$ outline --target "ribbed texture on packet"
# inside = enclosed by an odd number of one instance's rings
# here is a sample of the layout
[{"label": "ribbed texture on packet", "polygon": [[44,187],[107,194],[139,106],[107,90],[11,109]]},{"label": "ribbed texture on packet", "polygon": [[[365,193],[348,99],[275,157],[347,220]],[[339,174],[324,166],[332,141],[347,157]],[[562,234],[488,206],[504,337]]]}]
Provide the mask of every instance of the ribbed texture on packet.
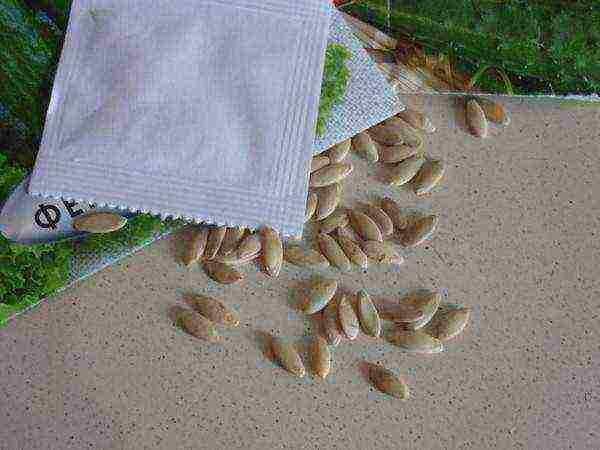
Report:
[{"label": "ribbed texture on packet", "polygon": [[347,23],[342,13],[336,10],[333,15],[329,39],[329,44],[341,44],[349,51],[351,55],[346,64],[350,72],[350,79],[343,100],[333,107],[331,116],[327,122],[325,132],[322,137],[317,137],[314,146],[316,154],[375,125],[405,109],[397,97],[384,75],[377,67]]},{"label": "ribbed texture on packet", "polygon": [[75,0],[50,104],[43,139],[29,189],[31,193],[124,207],[163,216],[250,227],[271,226],[285,235],[300,235],[304,218],[309,162],[313,152],[314,134],[331,11],[329,0],[232,0],[155,0],[149,9],[147,0]]}]

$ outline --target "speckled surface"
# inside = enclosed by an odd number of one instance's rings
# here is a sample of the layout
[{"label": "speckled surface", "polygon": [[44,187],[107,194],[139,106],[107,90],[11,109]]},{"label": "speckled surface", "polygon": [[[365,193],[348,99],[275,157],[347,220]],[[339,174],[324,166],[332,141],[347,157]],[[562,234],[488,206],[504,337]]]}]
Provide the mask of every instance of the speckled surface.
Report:
[{"label": "speckled surface", "polygon": [[[600,440],[600,340],[598,325],[600,247],[598,240],[600,213],[600,108],[506,99],[513,119],[511,127],[482,142],[468,137],[456,123],[454,99],[438,97],[421,99],[439,130],[427,138],[429,152],[450,162],[444,185],[431,197],[419,202],[407,191],[394,194],[405,205],[441,212],[441,225],[431,243],[410,253],[404,266],[397,270],[384,267],[339,276],[348,290],[368,287],[375,296],[393,295],[405,287],[443,287],[451,300],[475,307],[472,326],[442,354],[427,357],[407,356],[388,344],[363,337],[335,348],[333,374],[324,382],[308,377],[299,382],[264,358],[262,331],[272,331],[303,341],[312,324],[293,309],[292,288],[310,275],[286,265],[279,280],[271,280],[250,269],[248,279],[239,286],[216,288],[198,269],[188,272],[176,263],[176,238],[161,241],[84,282],[0,330],[0,449],[211,449],[326,448],[353,449],[392,448],[447,449],[598,449]],[[236,331],[225,331],[222,346],[201,344],[172,328],[165,311],[188,290],[214,293],[238,311],[243,323]],[[393,401],[370,388],[361,369],[364,361],[380,362],[406,375],[413,395],[408,402]],[[344,192],[349,201],[388,191],[376,181],[379,171],[354,158],[356,169]]]}]

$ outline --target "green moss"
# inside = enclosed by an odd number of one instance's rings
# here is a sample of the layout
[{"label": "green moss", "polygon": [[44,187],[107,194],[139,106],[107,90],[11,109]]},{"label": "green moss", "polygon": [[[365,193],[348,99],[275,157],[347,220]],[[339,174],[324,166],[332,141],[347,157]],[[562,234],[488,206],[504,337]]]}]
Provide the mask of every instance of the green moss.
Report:
[{"label": "green moss", "polygon": [[346,61],[350,57],[350,53],[342,45],[333,44],[328,46],[326,53],[324,73],[322,83],[317,126],[317,135],[320,136],[324,135],[326,122],[330,118],[333,107],[343,99],[349,81],[350,73],[346,65]]},{"label": "green moss", "polygon": [[4,237],[0,235],[0,325],[4,324],[11,315],[39,302],[43,298],[53,294],[68,282],[70,271],[70,262],[73,252],[72,247],[65,243],[46,245],[25,246],[9,243]]},{"label": "green moss", "polygon": [[[391,32],[411,40],[427,53],[434,54],[451,55],[458,70],[471,76],[484,67],[496,68],[506,74],[516,94],[590,94],[600,92],[600,9],[596,0],[551,1],[547,0],[457,0],[450,2],[443,0],[393,0],[390,14]],[[387,0],[364,0],[347,7],[346,11],[385,30],[388,16]],[[490,92],[506,92],[506,83],[491,69],[478,79],[478,87]]]},{"label": "green moss", "polygon": [[[0,325],[4,324],[10,316],[36,303],[41,299],[53,294],[68,281],[70,270],[70,261],[73,251],[69,244],[63,243],[48,245],[23,246],[10,243],[4,236],[0,235]],[[19,166],[8,164],[6,156],[0,152],[0,202],[4,199],[15,186],[22,181],[26,174],[26,170]]]}]

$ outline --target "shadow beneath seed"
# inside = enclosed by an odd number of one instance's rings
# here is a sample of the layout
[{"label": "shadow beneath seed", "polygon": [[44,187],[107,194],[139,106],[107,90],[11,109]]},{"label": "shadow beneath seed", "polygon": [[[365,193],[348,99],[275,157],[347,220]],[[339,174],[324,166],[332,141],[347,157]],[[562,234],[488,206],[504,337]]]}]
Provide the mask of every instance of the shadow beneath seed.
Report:
[{"label": "shadow beneath seed", "polygon": [[[418,181],[418,176],[414,176],[409,182],[404,185],[410,192],[415,193],[416,188],[415,186],[417,179]],[[429,193],[423,193],[419,195],[415,194],[414,194],[416,198],[421,199],[428,199],[432,197],[432,192],[427,192]],[[426,159],[424,164],[427,164],[428,160],[427,161]]]},{"label": "shadow beneath seed", "polygon": [[339,286],[332,300],[338,303],[341,299],[345,297],[347,301],[351,304],[352,308],[356,310],[357,297],[354,292],[342,286]]},{"label": "shadow beneath seed", "polygon": [[469,97],[463,96],[456,96],[453,101],[455,126],[462,131],[470,136],[472,136],[468,128],[466,120],[466,104]]},{"label": "shadow beneath seed", "polygon": [[293,342],[293,343],[304,364],[308,374],[312,374],[311,365],[311,345],[314,338],[312,334],[308,334]]},{"label": "shadow beneath seed", "polygon": [[380,183],[385,185],[389,185],[392,178],[392,164],[377,164],[374,174],[373,178]]},{"label": "shadow beneath seed", "polygon": [[362,212],[364,213],[366,208],[369,206],[370,199],[368,197],[367,200],[356,200],[353,204],[351,209],[355,211]]},{"label": "shadow beneath seed", "polygon": [[427,288],[419,287],[421,288],[413,288],[407,291],[406,295],[402,296],[400,301],[404,301],[408,299],[408,298],[412,296],[416,296],[418,297],[423,296],[430,295],[432,291],[431,289]]},{"label": "shadow beneath seed", "polygon": [[263,330],[255,330],[252,332],[253,336],[253,340],[258,350],[264,355],[266,359],[272,362],[276,362],[272,351],[272,347],[271,343],[273,338],[271,334]]},{"label": "shadow beneath seed", "polygon": [[311,337],[318,336],[325,337],[322,323],[322,312],[318,312],[307,317],[309,323],[311,332],[305,331],[305,337]]},{"label": "shadow beneath seed", "polygon": [[402,325],[391,321],[386,321],[383,325],[382,323],[381,338],[387,343],[393,345],[393,336],[403,329]]},{"label": "shadow beneath seed", "polygon": [[372,368],[376,367],[376,365],[372,363],[365,361],[360,361],[358,364],[359,373],[360,373],[363,380],[369,384],[371,384],[370,372]]},{"label": "shadow beneath seed", "polygon": [[386,313],[386,305],[397,304],[407,300],[412,295],[422,292],[428,292],[428,290],[423,288],[405,290],[400,296],[393,298],[378,296],[371,296],[373,303],[378,311],[382,321],[381,338],[388,343],[393,344],[393,336],[400,332],[410,331],[406,324],[399,322],[395,322],[390,314]]},{"label": "shadow beneath seed", "polygon": [[175,301],[182,304],[186,304],[189,305],[188,298],[188,297],[191,298],[194,294],[194,292],[188,288],[186,289],[180,288],[176,288],[175,291]]},{"label": "shadow beneath seed", "polygon": [[168,252],[171,257],[183,268],[187,268],[183,262],[183,257],[186,247],[190,244],[192,233],[193,226],[189,226],[184,229],[176,233],[169,237]]},{"label": "shadow beneath seed", "polygon": [[193,299],[196,294],[195,292],[190,289],[186,289],[188,290],[183,290],[179,292],[175,292],[177,293],[178,300],[185,304],[193,309],[195,309]]},{"label": "shadow beneath seed", "polygon": [[169,305],[166,310],[166,314],[173,326],[179,326],[177,318],[179,313],[183,310],[187,308],[179,304],[175,304],[173,305]]},{"label": "shadow beneath seed", "polygon": [[306,298],[312,279],[308,279],[294,283],[288,293],[286,300],[289,308],[295,311],[302,313],[302,309],[301,308]]}]

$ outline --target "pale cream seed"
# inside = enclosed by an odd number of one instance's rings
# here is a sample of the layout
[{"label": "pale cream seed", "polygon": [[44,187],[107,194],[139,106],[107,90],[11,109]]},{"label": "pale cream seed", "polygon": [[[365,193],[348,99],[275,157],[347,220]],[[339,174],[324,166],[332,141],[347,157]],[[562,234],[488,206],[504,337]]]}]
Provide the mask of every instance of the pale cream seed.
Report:
[{"label": "pale cream seed", "polygon": [[341,328],[344,334],[348,339],[353,340],[357,338],[360,331],[360,327],[358,319],[350,302],[346,296],[342,296],[338,303],[338,317]]},{"label": "pale cream seed", "polygon": [[335,183],[328,186],[322,187],[315,191],[317,195],[318,199],[315,215],[315,220],[320,221],[325,219],[331,215],[335,210],[340,200],[341,186],[339,183]]},{"label": "pale cream seed", "polygon": [[317,209],[318,203],[318,197],[316,193],[312,192],[310,193],[309,193],[307,198],[305,218],[305,222],[308,222],[314,215]]},{"label": "pale cream seed", "polygon": [[311,281],[300,306],[300,309],[306,314],[313,314],[324,309],[333,298],[338,288],[338,283],[336,280],[321,278],[316,278]]},{"label": "pale cream seed", "polygon": [[312,369],[317,376],[323,379],[327,377],[331,368],[331,354],[326,340],[322,337],[316,336],[313,340],[311,347],[311,355]]},{"label": "pale cream seed", "polygon": [[476,99],[469,99],[466,104],[466,120],[467,126],[472,135],[479,138],[485,138],[488,136],[489,128],[488,121],[482,108]]},{"label": "pale cream seed", "polygon": [[328,156],[320,155],[312,158],[311,163],[310,173],[312,173],[330,164],[330,160]]},{"label": "pale cream seed", "polygon": [[215,261],[205,261],[203,266],[208,276],[215,281],[221,284],[233,284],[238,282],[244,279],[245,275],[241,272],[232,266]]},{"label": "pale cream seed", "polygon": [[335,145],[329,149],[328,148],[327,154],[329,158],[331,163],[341,163],[347,156],[350,150],[351,146],[351,142],[349,139]]},{"label": "pale cream seed", "polygon": [[340,229],[338,229],[338,233],[336,240],[350,261],[355,264],[359,266],[360,268],[365,269],[368,267],[368,258],[367,256],[360,247],[358,243],[347,237],[339,233]]},{"label": "pale cream seed", "polygon": [[352,146],[357,154],[364,159],[369,162],[373,163],[379,161],[379,155],[378,146],[368,133],[369,132],[362,132],[355,136],[352,140]]},{"label": "pale cream seed", "polygon": [[367,216],[369,216],[376,224],[384,237],[392,235],[394,231],[394,226],[392,221],[388,214],[382,209],[376,206],[369,204],[365,204],[363,208]]},{"label": "pale cream seed", "polygon": [[408,225],[408,220],[406,215],[402,213],[400,208],[395,201],[388,197],[382,199],[381,204],[382,209],[386,212],[392,221],[394,225],[394,230],[397,232],[402,231],[406,229]]},{"label": "pale cream seed", "polygon": [[178,305],[170,307],[169,313],[176,325],[182,328],[187,333],[197,338],[211,342],[218,342],[220,337],[216,328],[212,322],[198,313],[189,309],[184,308]]},{"label": "pale cream seed", "polygon": [[371,381],[378,390],[395,398],[402,400],[407,400],[410,395],[408,386],[402,379],[398,377],[390,370],[380,366],[374,365],[370,365],[369,370],[369,377]]},{"label": "pale cream seed", "polygon": [[222,226],[217,227],[212,227],[209,229],[209,233],[205,251],[203,259],[207,260],[211,260],[215,258],[221,246],[225,236],[228,227]]},{"label": "pale cream seed", "polygon": [[283,245],[279,234],[271,228],[266,227],[261,230],[262,244],[262,253],[263,271],[269,276],[274,277],[278,277],[283,263]]},{"label": "pale cream seed", "polygon": [[346,227],[349,223],[349,219],[346,210],[342,210],[336,212],[332,214],[324,220],[319,224],[319,232],[321,233],[328,234],[342,227]]},{"label": "pale cream seed", "polygon": [[240,323],[235,312],[228,307],[222,302],[211,297],[200,294],[194,294],[189,297],[189,302],[194,309],[203,316],[215,323],[235,327],[237,327]]},{"label": "pale cream seed", "polygon": [[440,182],[445,172],[445,165],[443,161],[439,160],[426,160],[422,165],[413,180],[413,189],[416,194],[420,196],[430,193]]},{"label": "pale cream seed", "polygon": [[350,221],[354,229],[363,239],[368,240],[379,241],[383,241],[383,236],[381,231],[375,222],[375,221],[365,214],[357,211],[350,211]]},{"label": "pale cream seed", "polygon": [[183,258],[183,262],[188,268],[193,263],[199,261],[203,254],[207,243],[208,233],[208,228],[204,226],[194,227],[191,231],[189,242],[187,244],[184,249]]},{"label": "pale cream seed", "polygon": [[320,253],[314,250],[305,248],[297,245],[292,246],[286,246],[284,253],[284,259],[288,262],[296,266],[317,269],[325,268],[329,266],[328,260]]},{"label": "pale cream seed", "polygon": [[279,337],[273,337],[272,339],[271,346],[273,354],[281,366],[289,372],[294,375],[301,378],[305,376],[306,370],[298,352],[293,344]]},{"label": "pale cream seed", "polygon": [[325,234],[319,234],[318,239],[318,244],[321,251],[330,263],[333,266],[343,271],[351,271],[351,265],[350,261],[335,239],[329,235]]},{"label": "pale cream seed", "polygon": [[345,178],[352,172],[353,168],[352,164],[340,163],[335,164],[331,164],[320,169],[314,172],[310,175],[309,184],[310,187],[324,187],[341,181]]},{"label": "pale cream seed", "polygon": [[107,212],[88,212],[73,219],[72,226],[75,230],[89,233],[100,234],[114,232],[124,227],[127,223],[127,219],[115,213]]},{"label": "pale cream seed", "polygon": [[369,295],[364,289],[358,292],[358,318],[364,332],[369,336],[376,338],[380,336],[381,330],[381,321],[378,312],[373,303]]}]

